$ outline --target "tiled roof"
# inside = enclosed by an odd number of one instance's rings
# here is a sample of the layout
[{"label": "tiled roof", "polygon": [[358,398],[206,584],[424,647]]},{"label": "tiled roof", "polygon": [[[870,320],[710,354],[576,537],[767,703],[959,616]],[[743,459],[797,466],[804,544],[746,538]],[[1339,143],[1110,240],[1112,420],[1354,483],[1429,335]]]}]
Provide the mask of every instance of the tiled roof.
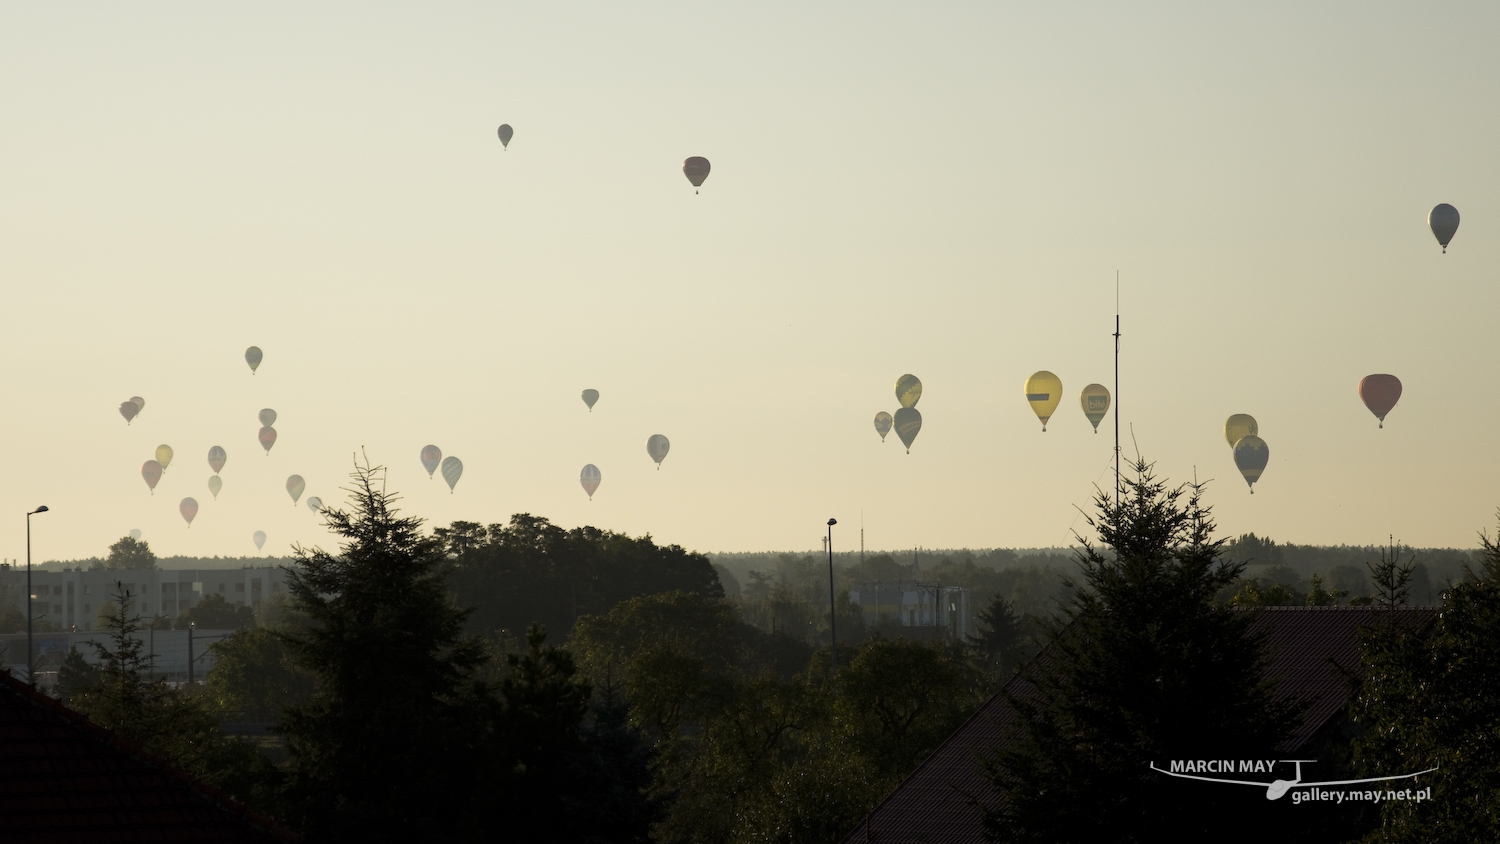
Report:
[{"label": "tiled roof", "polygon": [[[843,839],[844,844],[872,841],[882,844],[979,844],[985,841],[979,812],[970,799],[991,805],[997,797],[979,770],[977,757],[1014,742],[1014,718],[1002,695],[996,695],[936,750],[865,819]],[[1374,622],[1384,611],[1370,607],[1269,607],[1259,612],[1250,629],[1265,635],[1271,658],[1266,674],[1278,681],[1278,697],[1310,701],[1307,716],[1283,751],[1294,752],[1341,713],[1348,701],[1349,686],[1339,667],[1354,668],[1359,658],[1357,630]],[[1396,610],[1402,624],[1423,625],[1437,619],[1437,608],[1410,608]],[[1017,676],[1005,688],[1020,699],[1030,698],[1026,684]]]},{"label": "tiled roof", "polygon": [[147,754],[16,679],[0,671],[0,839],[9,844],[87,842],[199,842],[203,844],[266,844],[299,840],[267,820],[253,814],[162,761]]}]

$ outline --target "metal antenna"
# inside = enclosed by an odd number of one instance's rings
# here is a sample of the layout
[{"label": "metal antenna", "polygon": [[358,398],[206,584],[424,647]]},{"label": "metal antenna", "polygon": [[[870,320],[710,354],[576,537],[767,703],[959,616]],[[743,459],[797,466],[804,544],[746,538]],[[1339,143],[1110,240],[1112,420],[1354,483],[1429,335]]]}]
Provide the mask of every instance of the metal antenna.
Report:
[{"label": "metal antenna", "polygon": [[1115,466],[1116,470],[1115,489],[1115,504],[1118,509],[1120,496],[1120,427],[1119,423],[1120,415],[1119,363],[1120,351],[1120,289],[1119,272],[1117,269],[1116,288],[1116,330],[1114,334],[1115,344],[1115,395],[1114,400],[1115,422]]}]

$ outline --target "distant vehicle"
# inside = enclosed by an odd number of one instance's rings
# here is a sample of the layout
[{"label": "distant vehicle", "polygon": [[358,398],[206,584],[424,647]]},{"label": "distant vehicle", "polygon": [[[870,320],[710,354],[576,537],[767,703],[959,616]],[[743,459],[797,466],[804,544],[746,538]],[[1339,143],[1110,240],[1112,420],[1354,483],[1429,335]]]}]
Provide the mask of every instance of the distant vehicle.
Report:
[{"label": "distant vehicle", "polygon": [[1084,412],[1093,427],[1095,434],[1099,424],[1108,412],[1111,401],[1109,390],[1100,384],[1094,383],[1085,387],[1080,395],[1080,401]]},{"label": "distant vehicle", "polygon": [[1060,403],[1063,388],[1060,379],[1050,371],[1038,371],[1028,378],[1024,386],[1025,397],[1042,424],[1042,431],[1046,432],[1046,425]]},{"label": "distant vehicle", "polygon": [[906,451],[909,455],[910,448],[922,426],[922,417],[919,411],[913,407],[901,407],[896,412],[894,418],[894,426],[897,434],[906,448]]},{"label": "distant vehicle", "polygon": [[498,128],[497,132],[499,140],[501,140],[503,150],[508,150],[508,144],[514,135],[514,129],[508,124],[501,124]]},{"label": "distant vehicle", "polygon": [[1379,420],[1378,427],[1383,428],[1383,420],[1394,407],[1402,394],[1402,384],[1396,376],[1387,374],[1374,374],[1361,379],[1358,389],[1358,394],[1366,406]]},{"label": "distant vehicle", "polygon": [[441,473],[449,487],[451,495],[463,472],[463,465],[460,459],[453,456],[449,456],[442,461],[441,468]]},{"label": "distant vehicle", "polygon": [[1247,414],[1232,414],[1226,421],[1224,427],[1224,435],[1226,440],[1231,448],[1244,436],[1258,435],[1258,425],[1254,417]]},{"label": "distant vehicle", "polygon": [[648,455],[654,460],[659,471],[660,465],[667,455],[670,449],[670,444],[667,437],[659,434],[654,434],[648,439],[647,446]]},{"label": "distant vehicle", "polygon": [[420,456],[421,462],[424,468],[428,471],[430,480],[442,461],[442,452],[436,445],[427,445],[422,450]]},{"label": "distant vehicle", "polygon": [[1234,446],[1233,455],[1236,465],[1250,488],[1251,494],[1254,494],[1253,486],[1259,479],[1269,460],[1269,450],[1267,444],[1256,435],[1248,435],[1239,439]]},{"label": "distant vehicle", "polygon": [[706,158],[695,156],[685,160],[683,166],[683,172],[695,189],[700,187],[709,175],[710,169],[710,163]]},{"label": "distant vehicle", "polygon": [[580,482],[590,499],[599,486],[602,479],[602,476],[598,468],[592,464],[587,464],[582,470],[580,474]]},{"label": "distant vehicle", "polygon": [[883,442],[893,426],[893,417],[888,413],[884,411],[879,411],[874,418],[874,427]]},{"label": "distant vehicle", "polygon": [[585,389],[580,396],[591,412],[592,408],[598,400],[600,396],[599,391],[594,389]]},{"label": "distant vehicle", "polygon": [[1428,220],[1430,228],[1445,253],[1448,246],[1455,234],[1460,222],[1459,212],[1451,205],[1444,203],[1436,206],[1430,211]]},{"label": "distant vehicle", "polygon": [[250,346],[246,351],[244,356],[247,363],[252,371],[253,376],[263,359],[263,354],[261,348],[254,346]]}]

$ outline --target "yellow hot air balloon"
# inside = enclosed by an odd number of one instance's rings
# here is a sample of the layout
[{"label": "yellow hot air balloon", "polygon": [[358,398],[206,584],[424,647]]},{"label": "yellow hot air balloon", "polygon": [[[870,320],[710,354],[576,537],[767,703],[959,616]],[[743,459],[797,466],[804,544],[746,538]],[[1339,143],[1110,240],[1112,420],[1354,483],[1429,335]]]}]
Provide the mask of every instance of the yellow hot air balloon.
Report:
[{"label": "yellow hot air balloon", "polygon": [[874,418],[874,425],[883,442],[893,426],[893,418],[891,414],[884,411],[879,411]]},{"label": "yellow hot air balloon", "polygon": [[173,450],[169,445],[163,444],[157,447],[155,451],[155,460],[159,463],[164,471],[168,468],[173,456]]},{"label": "yellow hot air balloon", "polygon": [[922,384],[916,376],[909,374],[899,377],[895,386],[895,394],[902,408],[914,408],[920,399],[922,392]]},{"label": "yellow hot air balloon", "polygon": [[1062,384],[1059,378],[1049,371],[1037,371],[1026,380],[1024,387],[1026,399],[1042,424],[1043,433],[1047,423],[1059,404],[1062,396]]},{"label": "yellow hot air balloon", "polygon": [[1254,417],[1247,414],[1232,414],[1226,421],[1224,427],[1224,433],[1226,441],[1232,447],[1241,439],[1247,436],[1253,436],[1258,434],[1258,425]]},{"label": "yellow hot air balloon", "polygon": [[1080,396],[1083,411],[1097,434],[1097,427],[1109,410],[1111,397],[1108,389],[1099,384],[1095,383],[1085,387]]},{"label": "yellow hot air balloon", "polygon": [[1254,494],[1253,486],[1259,479],[1269,460],[1269,450],[1267,445],[1261,438],[1252,434],[1241,438],[1234,446],[1233,455],[1237,467],[1251,488],[1251,494]]}]

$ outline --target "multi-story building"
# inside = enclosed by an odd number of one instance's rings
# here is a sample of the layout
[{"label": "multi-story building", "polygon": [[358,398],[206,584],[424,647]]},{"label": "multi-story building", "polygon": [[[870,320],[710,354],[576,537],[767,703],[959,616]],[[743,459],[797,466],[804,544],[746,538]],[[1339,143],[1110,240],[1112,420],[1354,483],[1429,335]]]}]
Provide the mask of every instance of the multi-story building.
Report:
[{"label": "multi-story building", "polygon": [[973,633],[969,591],[959,587],[898,580],[894,581],[858,583],[849,593],[851,601],[862,606],[866,623],[872,626],[883,620],[899,621],[905,635],[917,638],[955,639]]},{"label": "multi-story building", "polygon": [[[175,570],[168,569],[86,570],[79,568],[57,571],[31,570],[33,621],[45,621],[51,630],[90,632],[96,628],[98,615],[120,586],[130,595],[131,611],[145,618],[176,618],[209,595],[220,594],[229,605],[254,607],[285,588],[287,571],[281,567]],[[26,567],[0,564],[0,595],[9,595],[11,605],[25,614]],[[0,616],[7,609],[0,605]]]}]

